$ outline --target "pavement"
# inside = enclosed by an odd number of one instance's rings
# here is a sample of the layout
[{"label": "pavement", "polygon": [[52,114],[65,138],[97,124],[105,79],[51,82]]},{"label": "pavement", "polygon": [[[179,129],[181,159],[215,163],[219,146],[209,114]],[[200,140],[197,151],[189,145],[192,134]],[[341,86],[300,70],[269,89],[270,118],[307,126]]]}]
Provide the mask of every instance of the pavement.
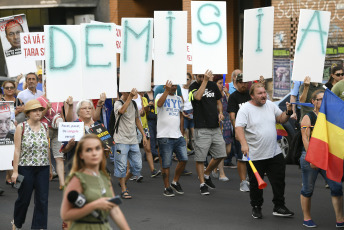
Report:
[{"label": "pavement", "polygon": [[[251,215],[251,207],[249,203],[249,193],[239,192],[239,177],[236,169],[225,168],[226,175],[230,180],[226,183],[213,178],[216,189],[210,191],[210,196],[201,196],[199,190],[199,184],[192,155],[190,157],[186,168],[194,174],[181,177],[180,183],[185,193],[174,197],[163,197],[163,183],[161,175],[156,178],[151,178],[147,162],[143,160],[143,167],[142,174],[144,178],[142,182],[128,181],[128,187],[134,199],[122,201],[121,209],[126,217],[131,229],[148,230],[194,230],[247,229],[261,230],[306,229],[302,225],[303,218],[300,204],[301,172],[297,165],[288,165],[286,173],[286,188],[285,193],[286,205],[290,210],[295,212],[295,216],[290,218],[276,217],[272,215],[272,190],[267,178],[263,179],[269,184],[264,190],[263,219],[253,219]],[[335,217],[331,202],[330,190],[325,188],[324,179],[320,176],[317,181],[315,190],[312,200],[312,218],[317,224],[319,229],[335,229]],[[3,182],[0,185],[6,192],[0,197],[0,229],[11,229],[10,222],[13,218],[14,203],[17,197],[16,190],[5,184],[5,172],[0,172],[0,177]],[[49,198],[48,229],[61,230],[60,208],[62,196],[62,192],[58,190],[58,179],[54,179],[50,184]],[[27,215],[26,221],[22,229],[30,229],[33,211],[34,200],[32,199]],[[117,184],[118,180],[113,178],[115,194],[120,194],[120,189]],[[177,162],[173,162],[172,173]],[[156,163],[154,167],[158,168],[160,164]],[[111,225],[116,229],[115,225],[111,220]]]}]

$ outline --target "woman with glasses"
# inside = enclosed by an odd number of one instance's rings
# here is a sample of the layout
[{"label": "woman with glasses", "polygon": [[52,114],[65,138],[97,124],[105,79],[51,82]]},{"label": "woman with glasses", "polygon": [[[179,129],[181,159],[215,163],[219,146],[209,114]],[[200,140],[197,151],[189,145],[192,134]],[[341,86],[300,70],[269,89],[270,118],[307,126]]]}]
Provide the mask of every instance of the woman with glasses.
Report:
[{"label": "woman with glasses", "polygon": [[310,211],[311,205],[311,199],[315,186],[315,184],[318,174],[321,174],[325,179],[331,190],[332,203],[335,211],[337,224],[335,225],[338,227],[344,227],[343,206],[343,199],[342,184],[328,179],[326,176],[326,171],[315,167],[314,165],[306,161],[305,159],[309,144],[310,137],[311,137],[313,128],[316,122],[317,118],[321,105],[324,94],[324,90],[321,89],[314,92],[311,97],[311,101],[314,106],[313,111],[307,113],[303,118],[301,122],[301,131],[303,144],[302,153],[300,160],[300,163],[302,175],[302,186],[300,198],[303,215],[304,219],[302,224],[307,227],[315,227],[317,226],[311,217]]},{"label": "woman with glasses", "polygon": [[[2,101],[10,101],[14,102],[15,114],[16,115],[24,111],[24,107],[21,102],[20,99],[16,98],[16,93],[15,95],[16,89],[16,87],[14,82],[12,81],[5,81],[4,83],[3,81],[2,88],[4,93],[1,98]],[[11,176],[13,172],[12,170],[7,170],[6,173],[6,184],[11,185],[12,185]]]},{"label": "woman with glasses", "polygon": [[329,80],[325,85],[330,91],[334,85],[341,80],[342,80],[344,75],[342,66],[333,66],[335,67],[331,68],[331,75]]}]

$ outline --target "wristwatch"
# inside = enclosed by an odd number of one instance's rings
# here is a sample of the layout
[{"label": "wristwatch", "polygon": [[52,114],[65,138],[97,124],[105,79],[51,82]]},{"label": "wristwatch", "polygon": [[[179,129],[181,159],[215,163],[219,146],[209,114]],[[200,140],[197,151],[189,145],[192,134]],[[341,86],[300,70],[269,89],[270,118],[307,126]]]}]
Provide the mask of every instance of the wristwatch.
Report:
[{"label": "wristwatch", "polygon": [[293,110],[286,110],[286,115],[291,116],[293,114]]}]

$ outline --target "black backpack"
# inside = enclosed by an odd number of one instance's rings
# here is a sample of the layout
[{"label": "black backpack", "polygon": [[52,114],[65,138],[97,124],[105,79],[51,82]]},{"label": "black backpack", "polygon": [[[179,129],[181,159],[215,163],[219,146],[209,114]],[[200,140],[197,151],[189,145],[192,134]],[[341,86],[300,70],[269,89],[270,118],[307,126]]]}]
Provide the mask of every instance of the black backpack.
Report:
[{"label": "black backpack", "polygon": [[[291,156],[292,162],[294,164],[299,164],[300,158],[302,154],[302,150],[304,146],[303,143],[302,138],[301,129],[296,132],[291,141],[289,151],[289,156]],[[312,129],[315,124],[317,119],[317,117],[316,115],[313,111],[306,114],[306,116],[307,114],[310,118]]]},{"label": "black backpack", "polygon": [[[111,134],[112,138],[115,132],[117,133],[118,131],[119,122],[122,115],[122,114],[119,115],[117,120],[116,122],[116,117],[114,113],[114,108],[111,112],[109,123],[109,127],[108,125],[110,136]],[[133,103],[136,111],[138,110],[136,102],[133,99],[132,101]],[[124,103],[123,100],[119,100],[123,106]]]}]

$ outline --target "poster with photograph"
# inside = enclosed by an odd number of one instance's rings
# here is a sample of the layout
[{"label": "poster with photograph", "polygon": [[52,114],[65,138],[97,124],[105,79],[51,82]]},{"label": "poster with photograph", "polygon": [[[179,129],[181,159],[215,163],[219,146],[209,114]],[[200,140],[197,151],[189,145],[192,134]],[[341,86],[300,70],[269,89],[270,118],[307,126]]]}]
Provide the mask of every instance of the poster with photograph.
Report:
[{"label": "poster with photograph", "polygon": [[15,121],[14,102],[4,101],[0,101],[0,146],[5,145],[13,145],[14,143],[14,137],[15,127],[14,123]]},{"label": "poster with photograph", "polygon": [[0,18],[0,35],[7,66],[9,77],[13,77],[21,74],[25,74],[29,72],[36,72],[37,70],[36,65],[34,60],[23,60],[21,56],[22,49],[21,48],[21,38],[20,34],[29,32],[25,14],[21,14],[19,15],[15,15],[8,17]]},{"label": "poster with photograph", "polygon": [[291,88],[291,79],[290,72],[291,74],[290,67],[290,60],[288,59],[274,59],[274,63],[273,84],[273,98],[282,98],[290,92]]}]

